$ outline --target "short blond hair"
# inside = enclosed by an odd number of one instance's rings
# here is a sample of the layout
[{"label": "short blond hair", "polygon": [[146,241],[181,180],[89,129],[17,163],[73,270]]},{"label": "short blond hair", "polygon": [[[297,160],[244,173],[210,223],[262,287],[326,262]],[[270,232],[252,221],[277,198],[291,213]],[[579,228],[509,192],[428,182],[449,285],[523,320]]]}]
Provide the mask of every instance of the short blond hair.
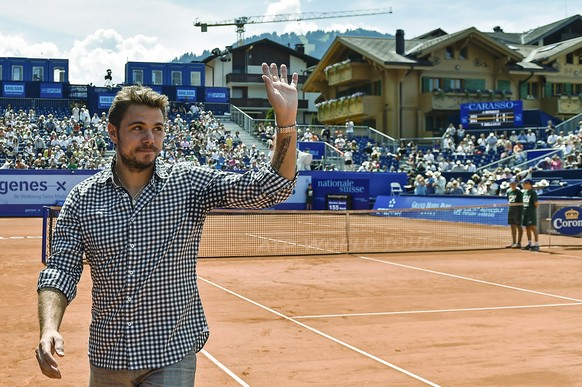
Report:
[{"label": "short blond hair", "polygon": [[162,113],[165,122],[167,118],[168,99],[167,96],[158,93],[149,87],[137,85],[125,86],[116,94],[108,113],[108,119],[111,124],[117,128],[118,128],[129,106],[138,105],[148,106],[154,108],[159,108]]}]

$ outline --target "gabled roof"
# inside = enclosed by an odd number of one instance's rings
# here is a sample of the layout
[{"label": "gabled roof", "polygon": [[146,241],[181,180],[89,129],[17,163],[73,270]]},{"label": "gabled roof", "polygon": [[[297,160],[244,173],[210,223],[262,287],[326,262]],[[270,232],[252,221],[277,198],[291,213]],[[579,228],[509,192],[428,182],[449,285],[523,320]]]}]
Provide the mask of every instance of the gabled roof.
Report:
[{"label": "gabled roof", "polygon": [[[283,45],[277,42],[271,40],[267,38],[264,38],[259,40],[247,43],[239,47],[233,47],[230,52],[236,53],[234,52],[244,51],[253,46],[266,45],[274,47],[276,50],[287,53],[291,56],[293,56],[303,60],[306,62],[307,67],[311,67],[319,62],[319,59],[306,54],[288,46]],[[201,60],[202,63],[207,63],[220,56],[213,54]]]},{"label": "gabled roof", "polygon": [[501,43],[473,27],[459,31],[455,33],[442,36],[429,40],[423,41],[418,45],[414,47],[408,45],[407,55],[412,55],[418,57],[422,57],[433,51],[446,47],[460,40],[467,39],[476,40],[483,48],[487,47],[491,50],[496,51],[516,61],[521,60],[521,56],[513,50]]},{"label": "gabled roof", "polygon": [[524,59],[516,64],[519,66],[528,70],[540,70],[557,71],[550,65],[559,57],[582,48],[582,37],[572,39],[557,43],[539,47],[535,46],[521,46],[517,49],[524,55]]},{"label": "gabled roof", "polygon": [[440,28],[436,29],[428,32],[414,38],[416,40],[431,39],[446,35],[448,35],[448,33]]},{"label": "gabled roof", "polygon": [[487,34],[493,38],[508,44],[529,45],[533,45],[537,44],[545,38],[554,33],[569,26],[572,23],[582,20],[582,15],[575,15],[561,20],[520,33],[507,33],[502,31],[488,32]]},{"label": "gabled roof", "polygon": [[337,42],[339,42],[345,46],[382,65],[388,63],[411,64],[415,64],[416,60],[408,58],[404,55],[400,55],[396,53],[396,40],[376,37],[357,37],[341,36],[337,38]]}]

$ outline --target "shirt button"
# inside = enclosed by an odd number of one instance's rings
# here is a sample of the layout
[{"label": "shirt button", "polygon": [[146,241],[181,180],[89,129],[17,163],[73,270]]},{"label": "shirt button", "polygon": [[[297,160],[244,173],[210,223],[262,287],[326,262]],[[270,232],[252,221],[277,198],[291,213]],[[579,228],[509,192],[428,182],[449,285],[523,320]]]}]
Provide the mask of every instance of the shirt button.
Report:
[{"label": "shirt button", "polygon": [[136,245],[132,243],[131,245],[130,243],[130,248],[132,248],[132,250],[135,246]]},{"label": "shirt button", "polygon": [[131,270],[128,272],[129,276],[132,276],[134,273],[135,272]]},{"label": "shirt button", "polygon": [[132,297],[128,296],[127,299],[128,302],[131,302],[132,301]]},{"label": "shirt button", "polygon": [[129,327],[133,326],[132,325],[132,322],[128,322],[127,325]]}]

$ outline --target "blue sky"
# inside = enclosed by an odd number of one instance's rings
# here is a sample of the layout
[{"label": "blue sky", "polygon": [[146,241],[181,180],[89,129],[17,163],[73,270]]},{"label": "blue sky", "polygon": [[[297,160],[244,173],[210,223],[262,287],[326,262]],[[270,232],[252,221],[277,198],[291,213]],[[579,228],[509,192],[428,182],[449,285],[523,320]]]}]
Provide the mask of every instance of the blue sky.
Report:
[{"label": "blue sky", "polygon": [[4,2],[0,16],[0,56],[20,56],[70,59],[70,82],[102,84],[106,68],[113,69],[114,82],[121,82],[126,61],[168,61],[186,52],[198,54],[216,47],[222,48],[236,41],[235,26],[211,27],[205,34],[193,25],[194,21],[216,21],[233,19],[237,17],[312,12],[327,12],[392,8],[392,14],[295,22],[246,25],[246,36],[269,32],[285,33],[293,31],[299,33],[317,29],[337,29],[366,28],[394,34],[397,29],[404,29],[406,38],[411,38],[436,28],[441,28],[450,33],[474,26],[483,31],[491,31],[494,26],[500,26],[507,32],[521,32],[577,14],[582,14],[582,0],[490,0],[486,1],[424,0],[413,1],[335,0],[331,9],[329,1],[313,0],[283,0],[279,1],[257,0],[225,0],[205,2],[193,0],[98,0],[73,1],[69,0],[23,0]]}]

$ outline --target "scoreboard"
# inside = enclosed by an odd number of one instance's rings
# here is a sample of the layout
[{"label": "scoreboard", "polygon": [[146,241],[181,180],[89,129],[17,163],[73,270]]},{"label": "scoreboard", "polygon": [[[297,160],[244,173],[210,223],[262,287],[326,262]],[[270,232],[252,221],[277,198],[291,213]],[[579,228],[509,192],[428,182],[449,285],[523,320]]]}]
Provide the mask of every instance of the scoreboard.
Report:
[{"label": "scoreboard", "polygon": [[475,102],[460,105],[460,121],[463,126],[468,129],[506,128],[510,128],[523,126],[523,102],[520,100],[516,101],[505,101]]},{"label": "scoreboard", "polygon": [[345,194],[327,194],[326,197],[326,209],[336,211],[344,211],[352,209],[352,199],[351,195]]}]

